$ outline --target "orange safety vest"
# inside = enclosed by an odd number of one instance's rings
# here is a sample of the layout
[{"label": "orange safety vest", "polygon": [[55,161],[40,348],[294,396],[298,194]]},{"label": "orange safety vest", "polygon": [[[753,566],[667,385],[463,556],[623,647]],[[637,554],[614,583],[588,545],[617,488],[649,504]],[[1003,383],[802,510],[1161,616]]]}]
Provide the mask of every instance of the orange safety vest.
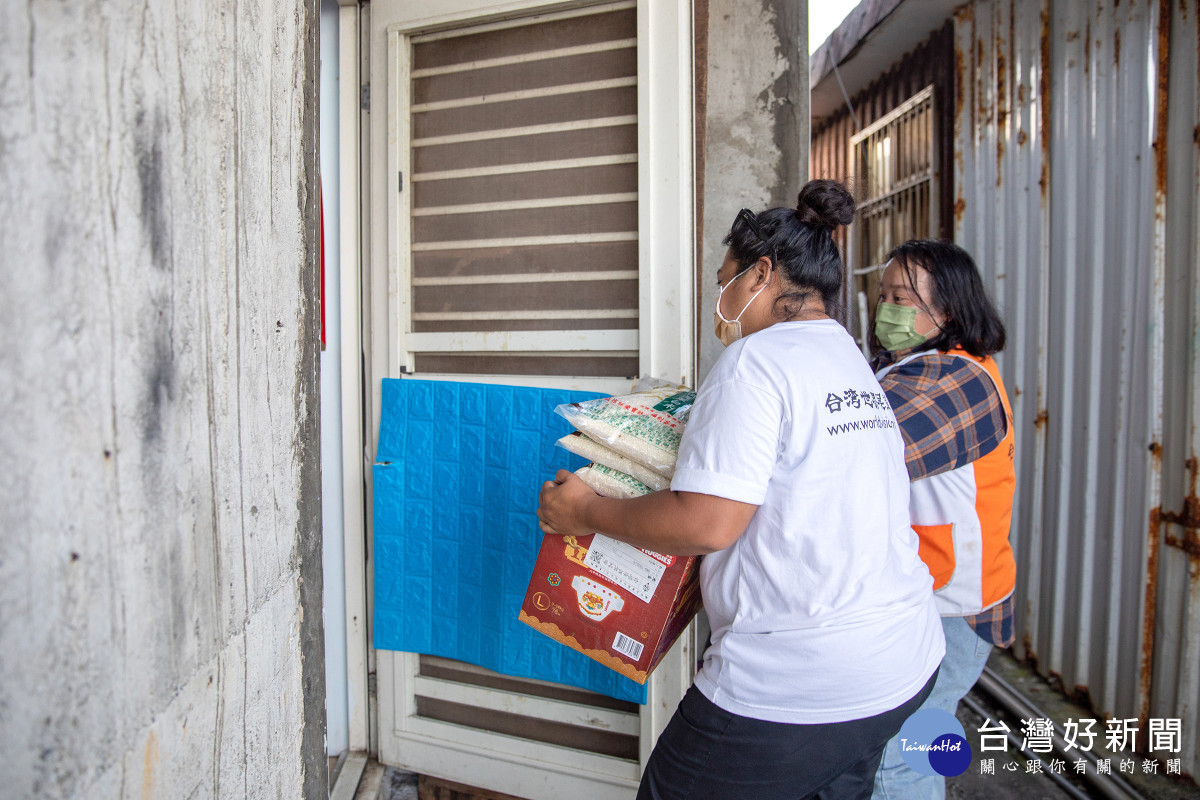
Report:
[{"label": "orange safety vest", "polygon": [[[1007,599],[1015,589],[1016,565],[1009,539],[1015,485],[1013,416],[996,362],[992,357],[976,358],[957,347],[947,354],[968,359],[982,367],[999,391],[1007,422],[1006,434],[996,448],[975,461],[944,473],[916,480],[910,484],[910,521],[919,538],[919,555],[928,567],[934,580],[935,599],[941,616],[968,616],[977,614]],[[881,378],[894,367],[935,351],[926,351],[912,355],[880,371],[876,376]]]}]

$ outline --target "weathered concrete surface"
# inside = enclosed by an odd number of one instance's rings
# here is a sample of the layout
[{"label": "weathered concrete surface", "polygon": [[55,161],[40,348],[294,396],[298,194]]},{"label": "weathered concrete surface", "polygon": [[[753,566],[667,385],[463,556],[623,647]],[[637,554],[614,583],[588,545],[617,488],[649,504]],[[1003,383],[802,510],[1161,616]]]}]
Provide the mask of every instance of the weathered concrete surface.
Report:
[{"label": "weathered concrete surface", "polygon": [[0,33],[0,366],[0,790],[2,797],[315,798],[325,793],[321,610],[316,222],[316,3],[176,3],[86,0],[72,3],[5,0]]},{"label": "weathered concrete surface", "polygon": [[794,0],[708,0],[706,113],[703,162],[703,197],[699,324],[700,378],[706,375],[723,348],[713,334],[711,321],[716,299],[716,273],[727,249],[721,244],[738,210],[744,206],[756,211],[775,206],[794,206],[800,186],[807,180],[809,125],[807,38],[807,2]]}]

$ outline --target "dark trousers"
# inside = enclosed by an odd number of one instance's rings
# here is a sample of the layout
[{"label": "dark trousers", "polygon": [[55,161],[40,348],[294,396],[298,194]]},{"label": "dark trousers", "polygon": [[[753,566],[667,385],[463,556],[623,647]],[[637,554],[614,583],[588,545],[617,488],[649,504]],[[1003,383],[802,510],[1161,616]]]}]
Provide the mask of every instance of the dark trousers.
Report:
[{"label": "dark trousers", "polygon": [[932,690],[937,672],[915,696],[893,710],[868,718],[828,724],[790,724],[764,721],[731,714],[709,701],[694,685],[690,688],[655,746],[641,780],[637,800],[852,800],[870,797],[884,747]]}]

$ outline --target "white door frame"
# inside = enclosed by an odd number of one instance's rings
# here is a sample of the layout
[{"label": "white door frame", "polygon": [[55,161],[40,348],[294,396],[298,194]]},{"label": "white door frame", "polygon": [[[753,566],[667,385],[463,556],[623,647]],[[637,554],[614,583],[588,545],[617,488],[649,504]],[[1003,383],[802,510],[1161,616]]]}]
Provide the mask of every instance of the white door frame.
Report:
[{"label": "white door frame", "polygon": [[[397,377],[406,356],[398,332],[406,315],[398,255],[409,220],[394,189],[397,170],[407,170],[406,114],[399,93],[379,85],[370,93],[369,146],[369,169],[369,235],[361,237],[358,220],[367,221],[361,209],[359,103],[359,20],[357,7],[343,8],[341,35],[343,376],[345,503],[351,750],[369,749],[390,763],[427,764],[449,759],[458,767],[473,761],[492,789],[534,799],[560,797],[574,786],[595,796],[596,781],[608,782],[613,798],[629,796],[656,739],[692,680],[698,650],[691,628],[648,680],[648,701],[640,715],[641,765],[623,762],[624,772],[613,768],[614,759],[569,750],[557,761],[537,763],[548,781],[540,787],[527,784],[529,759],[519,748],[497,750],[496,736],[476,741],[459,728],[423,719],[386,720],[416,676],[416,655],[371,650],[369,619],[371,568],[366,542],[370,527],[369,491],[362,501],[377,444],[382,377]],[[638,33],[639,277],[640,281],[639,372],[691,384],[695,381],[693,52],[691,0],[636,0]],[[370,11],[377,21],[385,14],[404,22],[370,26],[371,74],[383,74],[391,58],[392,76],[407,63],[398,57],[409,35],[460,24],[528,15],[531,10],[557,11],[591,3],[544,0],[443,0],[433,16],[424,0],[375,0]],[[366,442],[358,410],[363,408],[361,354],[365,335],[370,392]],[[377,709],[367,707],[367,675],[371,660],[377,669],[379,693]],[[538,380],[538,385],[602,388],[589,382]],[[364,309],[362,280],[371,288]],[[507,376],[496,381],[524,382]]]},{"label": "white door frame", "polygon": [[349,744],[350,752],[376,752],[371,735],[369,700],[369,634],[367,607],[367,560],[364,496],[364,475],[369,463],[363,435],[361,269],[360,130],[360,12],[357,0],[339,0],[339,107],[340,167],[339,171],[341,322],[341,370],[344,552],[345,561]]}]

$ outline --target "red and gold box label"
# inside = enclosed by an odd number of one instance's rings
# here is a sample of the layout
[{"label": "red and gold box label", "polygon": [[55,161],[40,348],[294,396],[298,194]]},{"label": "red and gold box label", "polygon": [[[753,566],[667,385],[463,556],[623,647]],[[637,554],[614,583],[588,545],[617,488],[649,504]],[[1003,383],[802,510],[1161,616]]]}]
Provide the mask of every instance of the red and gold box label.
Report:
[{"label": "red and gold box label", "polygon": [[519,617],[522,622],[641,684],[701,607],[698,574],[699,558],[667,556],[629,545],[599,534],[580,537],[545,535]]}]

